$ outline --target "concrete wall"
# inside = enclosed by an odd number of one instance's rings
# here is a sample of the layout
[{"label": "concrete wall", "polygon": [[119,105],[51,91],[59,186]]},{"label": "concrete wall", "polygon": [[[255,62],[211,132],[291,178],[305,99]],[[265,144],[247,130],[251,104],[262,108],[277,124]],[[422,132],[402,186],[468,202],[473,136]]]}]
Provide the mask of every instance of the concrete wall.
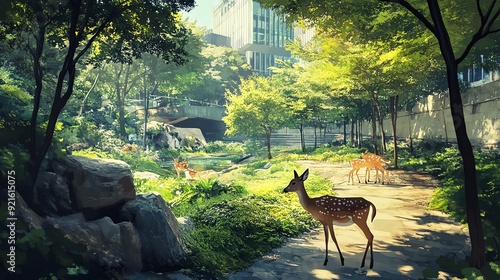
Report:
[{"label": "concrete wall", "polygon": [[[466,124],[468,135],[472,143],[477,146],[500,147],[500,81],[496,81],[477,87],[471,88],[462,94]],[[399,112],[398,116],[396,136],[400,138],[407,138],[411,135],[415,139],[420,139],[426,137],[432,137],[446,139],[453,143],[456,142],[455,132],[450,110],[450,103],[448,94],[442,95],[432,95],[423,99],[413,108],[411,112]],[[392,129],[389,115],[384,121],[384,130],[387,136],[392,136]],[[363,135],[371,135],[371,126],[369,122],[363,123]]]}]

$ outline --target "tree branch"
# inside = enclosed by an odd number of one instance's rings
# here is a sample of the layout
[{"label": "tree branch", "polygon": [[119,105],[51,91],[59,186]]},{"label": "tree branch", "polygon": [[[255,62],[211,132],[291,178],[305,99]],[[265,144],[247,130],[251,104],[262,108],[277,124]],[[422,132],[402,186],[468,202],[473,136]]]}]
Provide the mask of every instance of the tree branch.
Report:
[{"label": "tree branch", "polygon": [[405,8],[413,14],[418,19],[434,34],[436,34],[436,32],[435,28],[432,24],[432,23],[428,21],[422,13],[421,13],[405,0],[381,0],[379,1],[386,2],[390,2],[402,5]]},{"label": "tree branch", "polygon": [[[500,14],[500,9],[498,10],[491,16],[492,11],[493,13],[494,4],[497,0],[494,0],[490,6],[489,6],[488,10],[484,16],[485,17],[481,16],[481,24],[476,32],[472,37],[471,40],[464,50],[461,56],[456,60],[458,65],[465,59],[472,49],[475,44],[482,39],[486,37],[490,34],[495,33],[500,31],[500,29],[490,30]],[[479,4],[479,0],[477,0],[477,4],[480,15],[483,13],[480,10]]]}]

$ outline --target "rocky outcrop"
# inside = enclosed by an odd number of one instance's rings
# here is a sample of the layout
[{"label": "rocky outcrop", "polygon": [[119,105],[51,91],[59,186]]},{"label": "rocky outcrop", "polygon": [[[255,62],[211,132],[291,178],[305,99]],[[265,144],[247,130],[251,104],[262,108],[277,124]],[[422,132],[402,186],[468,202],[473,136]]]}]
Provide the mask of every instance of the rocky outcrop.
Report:
[{"label": "rocky outcrop", "polygon": [[184,267],[186,262],[186,252],[184,251],[182,239],[180,235],[178,222],[164,200],[160,195],[153,194],[141,195],[134,200],[127,202],[123,207],[120,215],[124,220],[131,221],[135,226],[139,234],[142,245],[141,249],[144,263],[146,269],[158,272],[177,270]]},{"label": "rocky outcrop", "polygon": [[57,218],[48,218],[44,223],[45,228],[52,228],[58,231],[70,241],[74,244],[86,247],[86,250],[76,250],[71,253],[77,255],[83,260],[84,264],[91,264],[98,267],[104,271],[118,271],[124,273],[132,273],[141,271],[142,267],[142,260],[139,258],[141,245],[138,235],[133,226],[130,222],[114,223],[108,216],[94,221],[86,221],[81,213]]},{"label": "rocky outcrop", "polygon": [[148,128],[154,128],[157,132],[151,135],[152,137],[154,147],[158,150],[163,148],[167,148],[176,149],[183,147],[189,147],[196,150],[206,145],[207,144],[205,138],[203,134],[199,128],[182,128],[167,124],[153,121],[153,122],[148,123]]},{"label": "rocky outcrop", "polygon": [[64,178],[70,188],[70,197],[77,210],[82,212],[85,217],[90,220],[102,217],[107,214],[107,210],[119,206],[128,201],[134,199],[136,195],[131,171],[129,167],[125,162],[117,160],[101,159],[92,159],[79,156],[69,156],[52,162],[52,167],[55,173]]},{"label": "rocky outcrop", "polygon": [[72,207],[68,186],[61,176],[51,172],[42,172],[37,178],[34,188],[34,195],[33,199],[38,211],[41,215],[54,217],[67,215],[76,213],[76,209]]},{"label": "rocky outcrop", "polygon": [[36,185],[34,197],[36,214],[24,201],[18,193],[16,213],[19,219],[28,224],[29,229],[44,230],[49,243],[73,257],[74,260],[80,260],[83,266],[103,274],[105,278],[133,274],[142,271],[164,272],[177,270],[185,266],[187,256],[179,229],[179,225],[173,213],[161,196],[152,194],[136,196],[130,169],[126,163],[114,160],[91,159],[75,156],[68,156],[51,164],[54,172],[47,172],[40,174]]}]

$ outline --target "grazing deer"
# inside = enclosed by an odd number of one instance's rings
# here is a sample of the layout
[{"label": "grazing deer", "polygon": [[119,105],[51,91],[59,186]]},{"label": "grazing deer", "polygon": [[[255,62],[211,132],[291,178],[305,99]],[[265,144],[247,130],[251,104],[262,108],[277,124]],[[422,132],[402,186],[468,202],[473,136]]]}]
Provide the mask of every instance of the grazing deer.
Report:
[{"label": "grazing deer", "polygon": [[[375,167],[376,173],[376,178],[374,183],[376,183],[378,179],[378,172],[379,170],[382,174],[382,178],[381,183],[384,184],[384,182],[390,183],[390,178],[389,171],[384,168],[382,164],[385,163],[390,163],[390,161],[385,159],[382,157],[378,155],[374,154],[370,154],[366,150],[362,155],[366,165],[365,179],[365,183],[367,183],[369,179],[370,175],[370,170]],[[385,174],[387,174],[387,177],[385,177]]]},{"label": "grazing deer", "polygon": [[[360,183],[359,175],[358,173],[361,168],[366,167],[366,164],[364,159],[352,159],[351,162],[352,169],[349,173],[348,184],[349,182],[354,183],[354,177],[353,179],[354,171],[358,179],[358,183]],[[352,181],[351,179],[352,177]]]},{"label": "grazing deer", "polygon": [[347,226],[355,223],[361,229],[368,240],[363,258],[360,267],[364,267],[366,255],[370,248],[370,268],[373,268],[374,261],[373,258],[373,241],[374,237],[367,225],[367,221],[369,214],[370,206],[372,209],[372,215],[371,220],[372,222],[376,214],[376,208],[374,204],[367,200],[361,197],[341,198],[327,195],[315,198],[310,198],[307,193],[304,187],[304,181],[308,178],[309,170],[308,168],[300,177],[294,170],[294,177],[289,184],[284,190],[285,193],[290,192],[297,192],[299,200],[303,208],[309,212],[314,218],[323,224],[325,235],[326,257],[325,255],[324,266],[326,266],[328,261],[328,232],[330,231],[332,240],[333,240],[338,250],[342,266],[344,265],[344,259],[335,236],[333,225]]},{"label": "grazing deer", "polygon": [[122,147],[122,152],[136,152],[137,150],[137,149],[135,145],[127,144]]},{"label": "grazing deer", "polygon": [[188,168],[188,162],[186,161],[179,162],[179,160],[178,158],[174,158],[174,167],[177,173],[177,177],[181,176],[180,175],[180,172]]},{"label": "grazing deer", "polygon": [[218,173],[217,172],[213,170],[209,170],[199,171],[186,167],[184,170],[185,175],[188,180],[192,180],[205,178],[217,176]]}]

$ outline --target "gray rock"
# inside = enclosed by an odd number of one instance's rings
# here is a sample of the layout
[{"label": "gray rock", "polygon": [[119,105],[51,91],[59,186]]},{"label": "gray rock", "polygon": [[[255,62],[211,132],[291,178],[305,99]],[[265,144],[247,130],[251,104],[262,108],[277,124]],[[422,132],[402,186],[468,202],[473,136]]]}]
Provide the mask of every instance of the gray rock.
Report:
[{"label": "gray rock", "polygon": [[76,211],[72,208],[68,186],[60,176],[51,172],[43,172],[40,173],[34,186],[34,193],[33,202],[39,213],[44,216],[52,216],[50,217],[62,216],[76,213]]},{"label": "gray rock", "polygon": [[117,160],[101,159],[93,159],[77,156],[69,156],[52,162],[52,167],[55,173],[63,177],[67,182],[69,187],[71,200],[79,211],[83,213],[86,219],[90,220],[103,217],[107,214],[106,210],[114,208],[136,197],[135,189],[131,172],[129,166],[125,162]]},{"label": "gray rock", "polygon": [[16,217],[28,224],[29,228],[41,229],[43,223],[45,219],[36,213],[28,206],[23,198],[20,194],[16,192],[16,204],[15,213]]},{"label": "gray rock", "polygon": [[75,248],[87,248],[84,250],[74,250],[69,253],[79,257],[87,264],[98,267],[103,271],[115,271],[120,274],[137,272],[141,270],[142,266],[140,259],[140,240],[131,223],[127,222],[116,224],[108,217],[92,221],[87,221],[80,212],[76,214],[58,218],[47,218],[44,224],[44,228],[50,228],[54,229],[60,233],[72,243],[76,245]]},{"label": "gray rock", "polygon": [[187,258],[182,239],[179,230],[179,225],[173,213],[160,195],[152,194],[139,194],[136,199],[128,202],[124,205],[120,214],[122,219],[132,222],[137,230],[141,241],[141,246],[142,258],[144,269],[159,272],[175,271],[185,267]]},{"label": "gray rock", "polygon": [[141,247],[141,242],[137,231],[131,222],[122,222],[118,223],[119,229],[120,227],[121,241],[124,252],[125,274],[133,273],[141,271],[143,266],[142,264]]}]

